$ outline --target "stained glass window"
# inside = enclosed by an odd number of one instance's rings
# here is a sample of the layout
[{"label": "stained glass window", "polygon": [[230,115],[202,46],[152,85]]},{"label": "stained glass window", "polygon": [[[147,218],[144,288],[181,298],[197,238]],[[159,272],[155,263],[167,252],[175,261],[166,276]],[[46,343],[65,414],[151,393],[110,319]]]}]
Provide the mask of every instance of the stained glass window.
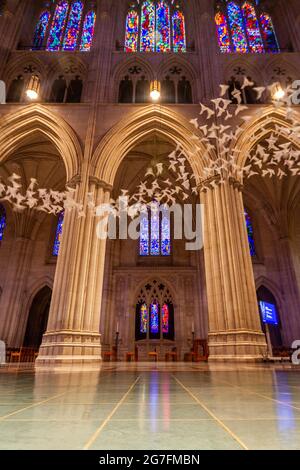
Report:
[{"label": "stained glass window", "polygon": [[42,47],[44,41],[48,26],[50,18],[50,12],[46,10],[41,13],[38,23],[37,23],[34,35],[33,44],[34,48],[38,49]]},{"label": "stained glass window", "polygon": [[156,52],[169,52],[171,48],[170,39],[170,9],[166,1],[159,1],[156,7]]},{"label": "stained glass window", "polygon": [[6,212],[4,206],[0,204],[0,242],[3,240],[5,228],[6,228]]},{"label": "stained glass window", "polygon": [[221,12],[218,12],[215,17],[215,20],[217,28],[218,41],[220,49],[222,53],[227,53],[231,52],[231,46],[228,27],[227,20],[225,14]]},{"label": "stained glass window", "polygon": [[247,232],[248,236],[248,240],[250,251],[251,258],[256,256],[256,252],[254,238],[254,232],[251,218],[247,210],[245,210],[245,217]]},{"label": "stained glass window", "polygon": [[137,11],[133,9],[130,9],[127,16],[126,27],[125,50],[127,52],[137,52],[138,48],[139,23],[139,16]]},{"label": "stained glass window", "polygon": [[260,16],[260,20],[263,38],[265,43],[265,47],[267,52],[274,53],[279,52],[279,47],[275,32],[272,21],[271,17],[267,14],[263,12]]},{"label": "stained glass window", "polygon": [[61,212],[61,214],[59,216],[56,231],[54,243],[53,248],[53,256],[58,256],[60,248],[62,235],[63,230],[64,216],[64,212]]},{"label": "stained glass window", "polygon": [[158,304],[154,303],[150,305],[150,333],[155,335],[158,334],[159,334],[159,308]]},{"label": "stained glass window", "polygon": [[153,202],[149,211],[149,212],[141,214],[140,223],[140,256],[171,256],[171,231],[170,214],[167,209],[160,210],[160,206],[159,203]]},{"label": "stained glass window", "polygon": [[232,52],[245,53],[249,53],[279,52],[279,47],[271,18],[267,13],[260,13],[259,1],[247,1],[243,2],[227,1],[219,5],[215,18],[217,30],[218,41],[221,52],[227,53]]},{"label": "stained glass window", "polygon": [[143,256],[148,256],[149,254],[149,220],[148,213],[143,213],[142,215],[141,213],[140,232],[140,255]]},{"label": "stained glass window", "polygon": [[140,312],[140,333],[145,334],[147,333],[148,325],[148,309],[146,304],[144,303],[145,304],[141,305]]},{"label": "stained glass window", "polygon": [[175,11],[172,18],[173,34],[173,51],[176,52],[186,52],[186,40],[185,23],[185,19],[183,13],[179,10],[175,10]]},{"label": "stained glass window", "polygon": [[257,18],[254,6],[247,2],[242,6],[242,11],[244,15],[245,21],[246,30],[249,44],[250,52],[259,53],[264,53],[264,48],[263,43]]},{"label": "stained glass window", "polygon": [[144,1],[141,8],[141,27],[140,50],[143,52],[154,52],[155,48],[155,5],[153,1]]},{"label": "stained glass window", "polygon": [[54,14],[53,18],[50,32],[47,45],[47,50],[52,51],[56,51],[60,50],[64,30],[66,23],[69,6],[68,2],[61,0],[57,5]]},{"label": "stained glass window", "polygon": [[[90,51],[94,34],[96,18],[96,13],[92,10],[88,11],[84,18],[85,2],[77,0],[69,1],[65,0],[61,0],[55,3],[57,4],[52,15],[47,9],[41,13],[35,31],[33,42],[33,48],[37,49],[41,48],[47,35],[47,30],[50,30],[49,35],[46,41],[46,49],[49,51],[73,51],[78,49],[81,51]],[[49,24],[51,25],[49,29]]]},{"label": "stained glass window", "polygon": [[87,13],[84,22],[82,36],[80,48],[81,51],[90,51],[92,44],[94,34],[96,18],[96,14],[93,10]]},{"label": "stained glass window", "polygon": [[230,28],[231,30],[231,34],[234,52],[244,53],[249,52],[244,26],[244,21],[240,7],[236,3],[231,1],[228,4],[227,8]]},{"label": "stained glass window", "polygon": [[159,256],[160,254],[160,216],[159,205],[153,204],[151,210],[151,241],[150,239],[151,246],[150,250],[151,256]]},{"label": "stained glass window", "polygon": [[162,308],[162,328],[163,334],[168,334],[169,332],[169,316],[170,318],[169,312],[169,308],[167,304],[164,304]]},{"label": "stained glass window", "polygon": [[77,45],[80,31],[80,28],[83,11],[83,3],[80,1],[76,1],[71,4],[69,16],[64,38],[63,49],[72,51],[75,50]]},{"label": "stained glass window", "polygon": [[182,11],[169,0],[163,0],[155,1],[147,0],[140,3],[140,7],[131,7],[128,12],[126,20],[125,49],[126,52],[135,52],[139,50],[142,52],[169,52],[172,50],[175,52],[186,52],[186,43],[185,20]]},{"label": "stained glass window", "polygon": [[170,216],[169,212],[165,211],[164,210],[162,214],[161,229],[161,252],[162,256],[169,256],[171,253],[171,243]]}]

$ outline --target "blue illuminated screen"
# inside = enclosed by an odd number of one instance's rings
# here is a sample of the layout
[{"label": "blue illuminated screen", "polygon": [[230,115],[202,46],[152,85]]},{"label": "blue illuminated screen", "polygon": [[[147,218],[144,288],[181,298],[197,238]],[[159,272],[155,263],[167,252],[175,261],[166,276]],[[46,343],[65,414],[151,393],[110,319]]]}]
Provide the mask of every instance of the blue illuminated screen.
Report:
[{"label": "blue illuminated screen", "polygon": [[262,301],[260,301],[260,308],[263,322],[269,324],[278,325],[278,321],[276,309],[275,305]]}]

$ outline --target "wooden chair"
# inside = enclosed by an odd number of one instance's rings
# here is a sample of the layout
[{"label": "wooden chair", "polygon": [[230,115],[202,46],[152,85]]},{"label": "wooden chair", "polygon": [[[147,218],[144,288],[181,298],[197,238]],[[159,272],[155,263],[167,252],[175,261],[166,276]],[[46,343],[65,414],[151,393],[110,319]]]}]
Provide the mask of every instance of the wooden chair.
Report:
[{"label": "wooden chair", "polygon": [[189,352],[184,354],[184,361],[187,362],[195,362],[196,356],[195,352],[191,351]]},{"label": "wooden chair", "polygon": [[132,362],[132,361],[135,357],[135,353],[131,352],[127,352],[126,355],[126,362]]},{"label": "wooden chair", "polygon": [[11,349],[10,356],[10,363],[13,363],[17,362],[17,363],[21,362],[21,348],[13,348],[15,349]]},{"label": "wooden chair", "polygon": [[112,358],[113,360],[114,354],[114,353],[110,351],[111,352],[104,352],[103,355],[103,362],[110,362],[111,360]]},{"label": "wooden chair", "polygon": [[194,351],[196,355],[196,359],[194,359],[198,362],[203,361],[207,361],[209,356],[209,353],[208,344],[207,340],[197,339],[196,339],[194,343]]},{"label": "wooden chair", "polygon": [[170,359],[173,362],[177,362],[178,358],[177,349],[175,348],[173,348],[171,352],[167,352],[165,356],[166,363],[167,361],[168,363]]},{"label": "wooden chair", "polygon": [[158,360],[158,354],[155,350],[154,352],[150,352],[148,353],[149,359],[155,358],[154,359],[154,361],[157,362]]}]

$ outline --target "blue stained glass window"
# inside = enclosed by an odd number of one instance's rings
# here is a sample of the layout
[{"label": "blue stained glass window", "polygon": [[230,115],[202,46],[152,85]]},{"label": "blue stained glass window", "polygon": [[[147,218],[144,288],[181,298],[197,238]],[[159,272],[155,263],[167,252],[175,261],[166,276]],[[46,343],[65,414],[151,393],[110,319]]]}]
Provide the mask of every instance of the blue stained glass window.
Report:
[{"label": "blue stained glass window", "polygon": [[140,256],[171,256],[171,231],[170,214],[168,209],[163,208],[160,211],[160,204],[154,201],[151,205],[151,209],[146,213],[141,214],[140,231]]},{"label": "blue stained glass window", "polygon": [[0,242],[2,241],[4,237],[4,233],[6,226],[6,212],[4,207],[1,203],[0,206]]},{"label": "blue stained glass window", "polygon": [[159,1],[156,7],[156,52],[169,52],[171,48],[170,37],[170,9],[166,1]]},{"label": "blue stained glass window", "polygon": [[250,251],[251,258],[256,256],[256,252],[254,238],[254,232],[251,218],[247,210],[244,211],[245,217],[246,225],[248,237],[248,240]]},{"label": "blue stained glass window", "polygon": [[38,23],[37,23],[34,35],[33,44],[34,48],[37,49],[42,48],[43,44],[47,30],[50,18],[50,12],[46,10],[41,13]]},{"label": "blue stained glass window", "polygon": [[142,52],[169,52],[173,49],[173,52],[186,52],[186,43],[185,20],[184,15],[177,4],[168,0],[147,0],[139,2],[140,6],[131,6],[128,12],[126,19],[125,48],[125,52],[135,52],[139,50]]},{"label": "blue stained glass window", "polygon": [[63,46],[63,50],[71,50],[71,51],[75,50],[77,45],[79,36],[82,17],[83,9],[83,3],[80,1],[76,1],[71,4],[71,6],[67,26],[66,28],[64,41]]},{"label": "blue stained glass window", "polygon": [[246,36],[244,25],[244,21],[240,6],[235,3],[231,1],[228,4],[227,8],[232,40],[234,52],[238,52],[243,53],[249,52]]},{"label": "blue stained glass window", "polygon": [[230,53],[228,52],[249,53],[262,53],[266,52],[273,53],[279,52],[279,47],[272,21],[270,15],[266,13],[261,13],[259,0],[240,3],[226,0],[223,4],[223,7],[219,5],[215,18],[217,28],[218,40],[221,52]]},{"label": "blue stained glass window", "polygon": [[160,216],[159,205],[157,204],[152,204],[151,213],[151,241],[150,239],[151,246],[150,250],[151,256],[159,256],[160,254]]},{"label": "blue stained glass window", "polygon": [[96,18],[96,14],[93,10],[87,13],[84,23],[80,48],[81,51],[89,51],[91,48],[94,34]]},{"label": "blue stained glass window", "polygon": [[159,327],[159,308],[158,304],[154,303],[150,305],[150,333],[155,335],[160,333],[159,332],[160,328]]},{"label": "blue stained glass window", "polygon": [[279,52],[279,47],[275,32],[272,21],[271,16],[265,13],[261,13],[260,18],[261,26],[263,38],[265,43],[266,51],[270,53],[275,53]]},{"label": "blue stained glass window", "polygon": [[53,18],[50,32],[47,45],[47,50],[52,51],[56,51],[60,50],[61,46],[62,39],[66,23],[69,7],[68,2],[61,0],[57,5],[54,14]]},{"label": "blue stained glass window", "polygon": [[143,256],[148,256],[149,254],[149,221],[148,212],[141,214],[140,231],[140,255]]},{"label": "blue stained glass window", "polygon": [[58,219],[55,237],[53,248],[53,256],[58,256],[59,254],[60,247],[61,243],[63,229],[64,217],[64,212],[61,212]]},{"label": "blue stained glass window", "polygon": [[164,210],[162,213],[161,228],[161,252],[162,256],[169,256],[171,253],[171,237],[170,218],[170,214],[169,212]]}]

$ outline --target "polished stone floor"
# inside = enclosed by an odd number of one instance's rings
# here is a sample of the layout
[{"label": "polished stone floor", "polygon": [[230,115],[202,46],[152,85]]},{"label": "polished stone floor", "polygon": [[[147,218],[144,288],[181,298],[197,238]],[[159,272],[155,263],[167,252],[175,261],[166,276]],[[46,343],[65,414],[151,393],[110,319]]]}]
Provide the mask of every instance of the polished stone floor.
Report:
[{"label": "polished stone floor", "polygon": [[118,364],[104,364],[101,369],[93,370],[65,369],[54,371],[46,369],[34,371],[30,366],[20,365],[0,368],[0,449],[95,449],[99,450],[122,449],[166,450],[215,449],[300,449],[300,368],[290,366],[247,365],[155,364]]}]

